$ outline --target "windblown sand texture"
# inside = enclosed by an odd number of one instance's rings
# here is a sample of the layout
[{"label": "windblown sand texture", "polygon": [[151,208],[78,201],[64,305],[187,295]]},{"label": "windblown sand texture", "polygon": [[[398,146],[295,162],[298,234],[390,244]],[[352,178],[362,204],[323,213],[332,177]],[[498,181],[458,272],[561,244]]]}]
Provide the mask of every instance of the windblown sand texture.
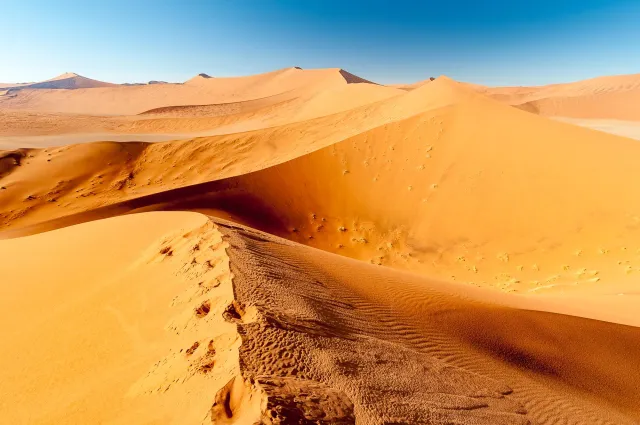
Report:
[{"label": "windblown sand texture", "polygon": [[571,119],[637,123],[638,76],[605,77],[582,82],[531,88],[489,88],[460,83],[444,77],[404,86],[381,86],[339,69],[306,70],[290,68],[249,77],[223,78],[201,74],[182,84],[114,85],[68,73],[43,83],[1,86],[0,95],[0,312],[1,321],[0,422],[15,424],[498,424],[636,424],[640,422],[640,339],[637,280],[640,275],[640,198],[634,195],[640,176],[640,145],[636,140],[573,125]]}]

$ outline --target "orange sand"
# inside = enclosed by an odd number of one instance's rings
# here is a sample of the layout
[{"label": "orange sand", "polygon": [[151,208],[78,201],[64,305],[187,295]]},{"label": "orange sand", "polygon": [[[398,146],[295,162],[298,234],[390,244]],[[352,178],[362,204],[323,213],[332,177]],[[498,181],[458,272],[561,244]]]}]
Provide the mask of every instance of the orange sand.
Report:
[{"label": "orange sand", "polygon": [[[265,74],[234,78],[196,77],[183,84],[63,88],[21,87],[0,95],[0,199],[0,314],[4,323],[0,396],[0,416],[13,423],[56,424],[299,423],[550,424],[554,423],[633,424],[640,420],[640,360],[636,280],[640,270],[640,200],[632,195],[639,176],[639,142],[547,118],[638,120],[629,99],[637,97],[636,75],[535,88],[482,88],[442,78],[402,87],[380,86],[339,69],[309,70],[290,68]],[[72,80],[80,87],[90,79],[66,74],[49,82]]]}]

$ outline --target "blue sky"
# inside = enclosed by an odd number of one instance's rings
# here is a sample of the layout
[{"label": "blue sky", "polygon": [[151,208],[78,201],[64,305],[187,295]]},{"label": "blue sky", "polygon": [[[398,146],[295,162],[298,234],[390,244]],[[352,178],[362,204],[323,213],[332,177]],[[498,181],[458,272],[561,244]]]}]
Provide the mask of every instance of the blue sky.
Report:
[{"label": "blue sky", "polygon": [[127,0],[96,1],[58,0],[1,0],[0,5],[0,82],[39,81],[66,72],[75,72],[89,77],[112,82],[138,82],[152,80],[183,81],[202,71],[217,76],[247,75],[292,66],[307,68],[340,67],[368,79],[382,83],[411,82],[443,74],[459,80],[492,85],[530,85],[577,80],[596,76],[640,72],[640,0],[484,0],[393,1],[279,0]]}]

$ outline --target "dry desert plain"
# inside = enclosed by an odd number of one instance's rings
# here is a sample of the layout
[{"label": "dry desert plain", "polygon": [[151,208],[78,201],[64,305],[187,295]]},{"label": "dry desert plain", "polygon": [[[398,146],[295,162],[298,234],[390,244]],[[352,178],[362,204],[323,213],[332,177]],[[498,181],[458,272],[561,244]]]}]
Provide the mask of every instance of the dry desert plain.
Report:
[{"label": "dry desert plain", "polygon": [[0,423],[5,424],[444,424],[469,425],[640,424],[640,141],[640,75],[615,76],[539,87],[485,87],[454,81],[444,76],[408,85],[383,86],[338,69],[305,70],[295,67],[253,76],[222,79],[201,74],[181,84],[115,85],[68,73],[41,83],[0,86]]}]

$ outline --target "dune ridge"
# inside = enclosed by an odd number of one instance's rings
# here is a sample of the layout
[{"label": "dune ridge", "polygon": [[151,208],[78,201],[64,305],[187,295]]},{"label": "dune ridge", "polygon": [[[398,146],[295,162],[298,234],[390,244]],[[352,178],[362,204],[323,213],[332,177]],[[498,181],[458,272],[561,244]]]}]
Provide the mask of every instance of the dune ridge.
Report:
[{"label": "dune ridge", "polygon": [[[246,381],[268,380],[270,372],[292,379],[306,380],[310,377],[338,388],[354,403],[354,412],[362,423],[476,423],[499,424],[553,423],[558,420],[570,423],[634,423],[636,418],[638,374],[629,377],[627,383],[617,389],[603,382],[597,383],[588,374],[602,375],[613,363],[596,355],[579,360],[570,355],[558,356],[540,341],[564,340],[566,347],[585,347],[586,339],[590,339],[593,348],[600,346],[593,338],[621,344],[621,353],[633,347],[639,329],[523,310],[512,310],[487,302],[486,294],[470,294],[460,287],[421,281],[418,277],[343,259],[254,231],[222,224],[222,231],[228,236],[236,299],[244,309],[256,306],[259,315],[250,322],[242,319],[238,326],[244,342],[240,349],[241,365]],[[271,355],[274,343],[291,354],[274,367]],[[619,415],[608,403],[617,403],[631,416]],[[588,403],[578,395],[584,391],[595,397]],[[527,352],[527,372],[521,369],[523,352]],[[632,364],[616,363],[620,370],[633,370]],[[637,359],[635,352],[625,359]],[[516,388],[505,385],[505,380],[511,382]],[[358,280],[348,275],[358,273]],[[290,367],[289,357],[296,360]]]},{"label": "dune ridge", "polygon": [[[27,294],[50,293],[56,309],[22,305],[30,299],[17,293],[2,298],[4,319],[15,320],[14,310],[28,310],[30,327],[21,333],[4,334],[11,348],[1,353],[9,367],[2,370],[3,413],[6,420],[24,421],[27,410],[7,408],[38,402],[41,408],[29,420],[34,423],[72,423],[89,419],[113,423],[144,420],[149,423],[328,423],[539,424],[557,423],[632,424],[638,420],[638,362],[637,328],[507,306],[513,295],[496,300],[492,292],[434,280],[337,256],[225,221],[211,221],[197,213],[153,212],[106,219],[30,237],[0,242],[0,253],[10,261],[2,265],[3,276],[11,282],[24,278],[24,251],[39,246],[32,256],[43,265],[28,272],[30,284],[21,289]],[[14,356],[35,338],[58,367],[52,368],[37,355]],[[87,259],[73,280],[63,277],[68,260]],[[103,254],[109,252],[128,234],[127,248],[101,265]],[[64,353],[78,344],[87,344],[83,363]],[[36,380],[22,381],[14,374],[27,367]],[[66,322],[76,322],[64,335],[52,330]],[[51,248],[65,239],[65,248],[51,257]],[[92,374],[96,360],[101,363],[102,374]],[[102,341],[97,329],[103,329],[112,336]],[[120,350],[107,349],[121,337]],[[90,375],[92,392],[83,389]],[[146,232],[132,231],[145,223]],[[582,356],[583,349],[592,350],[592,356]],[[47,274],[50,284],[36,277]],[[86,279],[97,279],[93,285],[83,284]],[[52,399],[49,388],[60,394]],[[109,274],[108,269],[126,272]]]},{"label": "dune ridge", "polygon": [[[146,208],[193,209],[217,214],[308,245],[377,264],[418,271],[445,278],[508,291],[569,291],[583,287],[595,289],[607,282],[631,284],[637,270],[637,218],[640,205],[630,195],[637,170],[634,160],[640,147],[632,141],[546,120],[487,99],[448,79],[439,79],[422,89],[344,113],[263,131],[161,144],[103,144],[99,155],[95,148],[81,145],[55,150],[23,152],[25,166],[13,167],[2,181],[6,190],[0,193],[6,205],[16,206],[1,216],[4,230],[42,222],[41,217],[55,218],[112,205],[118,210]],[[34,166],[45,162],[50,171],[64,176],[56,187],[42,187],[40,174],[29,176]],[[111,167],[104,167],[87,155],[109,156]],[[338,132],[331,132],[336,119],[343,123]],[[517,205],[512,203],[522,192],[528,196]],[[266,140],[278,140],[278,145],[261,145]],[[546,174],[531,179],[542,166]],[[82,170],[83,174],[69,175],[67,170]],[[561,147],[554,142],[560,136],[565,141]],[[339,194],[332,193],[335,186],[343,188]],[[96,164],[95,169],[76,164]],[[375,191],[362,191],[362,187],[373,187]],[[395,203],[385,202],[392,195]]]}]

